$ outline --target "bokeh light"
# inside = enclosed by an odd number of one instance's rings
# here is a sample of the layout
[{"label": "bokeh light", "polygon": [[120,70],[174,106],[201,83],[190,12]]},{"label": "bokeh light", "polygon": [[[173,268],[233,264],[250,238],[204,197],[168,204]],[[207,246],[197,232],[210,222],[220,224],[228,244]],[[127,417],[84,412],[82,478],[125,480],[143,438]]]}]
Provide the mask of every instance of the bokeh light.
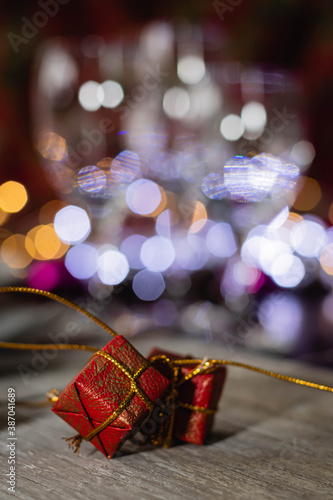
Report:
[{"label": "bokeh light", "polygon": [[146,269],[140,271],[134,276],[132,284],[133,290],[139,299],[146,301],[153,301],[157,299],[161,296],[165,289],[165,282],[162,274],[158,272],[151,271]]},{"label": "bokeh light", "polygon": [[191,223],[191,225],[189,231],[191,233],[195,233],[201,230],[206,223],[207,221],[207,213],[206,208],[202,202],[198,201],[196,201],[194,207]]},{"label": "bokeh light", "polygon": [[65,265],[70,274],[75,277],[79,279],[87,279],[93,276],[97,270],[97,251],[95,247],[89,244],[83,243],[70,248],[66,255],[65,260]]},{"label": "bokeh light", "polygon": [[130,150],[124,150],[118,154],[116,158],[111,162],[110,173],[110,178],[112,183],[115,188],[122,190],[128,186],[131,183],[141,177],[141,170],[140,172],[141,163],[139,155],[135,152]]},{"label": "bokeh light", "polygon": [[126,277],[129,271],[129,264],[124,254],[115,249],[108,249],[103,251],[98,258],[97,269],[97,273],[99,278],[104,284],[109,285],[116,285],[122,282]]},{"label": "bokeh light", "polygon": [[13,181],[8,181],[0,186],[0,209],[8,213],[16,213],[20,211],[24,207],[27,202],[28,198],[27,192],[24,186],[20,183]]},{"label": "bokeh light", "polygon": [[39,152],[45,159],[59,162],[67,157],[68,150],[66,140],[58,134],[48,130],[45,130],[39,134],[37,141],[36,147]]},{"label": "bokeh light", "polygon": [[175,258],[175,252],[174,247],[171,241],[165,237],[157,236],[153,236],[145,241],[142,246],[140,254],[141,261],[142,261],[146,268],[152,271],[157,271],[162,272],[169,268],[172,264]]},{"label": "bokeh light", "polygon": [[122,101],[124,97],[123,87],[118,82],[111,80],[107,80],[100,85],[100,89],[102,89],[103,94],[102,101],[102,105],[107,108],[114,108],[118,106]]},{"label": "bokeh light", "polygon": [[321,266],[325,272],[329,275],[333,275],[333,242],[327,245],[323,250],[320,256],[320,262]]},{"label": "bokeh light", "polygon": [[125,255],[128,261],[129,265],[132,269],[140,269],[144,267],[144,265],[140,257],[140,254],[142,246],[147,239],[144,235],[134,234],[124,239],[120,247],[121,252]]},{"label": "bokeh light", "polygon": [[10,215],[9,213],[4,211],[1,208],[0,210],[0,226],[4,225],[7,221]]},{"label": "bokeh light", "polygon": [[176,261],[182,268],[187,270],[192,271],[198,270],[204,267],[208,261],[210,256],[206,243],[204,239],[196,234],[188,234],[187,236],[176,240],[175,245],[176,257]]},{"label": "bokeh light", "polygon": [[162,196],[161,191],[159,187],[155,182],[145,179],[139,179],[131,184],[127,189],[126,194],[126,200],[127,204],[132,211],[133,212],[140,215],[148,215],[153,213],[157,208],[160,204],[162,200]]},{"label": "bokeh light", "polygon": [[304,220],[293,226],[291,232],[291,243],[293,247],[297,252],[299,254],[305,257],[318,257],[322,251],[327,242],[327,236],[323,226],[313,220]]},{"label": "bokeh light", "polygon": [[167,116],[173,119],[180,119],[185,117],[190,108],[190,98],[188,93],[185,89],[176,86],[171,88],[166,91],[163,100],[163,108]]},{"label": "bokeh light", "polygon": [[42,226],[38,229],[35,235],[34,241],[35,247],[38,253],[45,259],[53,259],[57,254],[60,250],[62,243],[56,233],[52,224]]},{"label": "bokeh light", "polygon": [[[31,254],[33,251],[34,246],[32,241],[24,235],[20,234],[14,234],[5,239],[1,247],[1,256],[4,262],[10,267],[14,269],[23,269],[27,267],[31,262],[32,258]],[[29,248],[30,252],[28,252],[27,247]]]},{"label": "bokeh light", "polygon": [[222,222],[214,225],[210,228],[207,234],[206,241],[208,249],[216,256],[222,258],[227,258],[234,254],[237,250],[237,245],[234,234],[231,227],[228,223]]},{"label": "bokeh light", "polygon": [[41,207],[39,214],[39,221],[41,225],[46,224],[53,223],[56,213],[66,206],[67,205],[65,202],[58,200],[52,200]]},{"label": "bokeh light", "polygon": [[69,205],[60,210],[56,215],[54,221],[54,228],[58,236],[64,243],[71,244],[78,244],[83,242],[87,238],[90,233],[91,229],[90,221],[87,212],[83,209],[77,206]]},{"label": "bokeh light", "polygon": [[191,85],[199,83],[203,79],[205,75],[205,64],[202,58],[196,55],[187,55],[179,58],[177,66],[177,71],[179,79],[184,83]]},{"label": "bokeh light", "polygon": [[27,282],[29,287],[43,290],[51,290],[56,287],[59,283],[61,278],[60,273],[58,267],[54,263],[48,262],[35,262],[30,265],[27,278]]},{"label": "bokeh light", "polygon": [[82,190],[89,194],[89,195],[93,196],[97,194],[105,187],[106,183],[106,177],[105,173],[101,169],[96,166],[86,166],[79,170],[78,175],[78,184]]},{"label": "bokeh light", "polygon": [[302,306],[298,298],[290,293],[281,293],[270,294],[260,303],[258,315],[260,323],[261,323],[268,335],[272,345],[286,351],[293,347],[300,335],[303,325],[304,315]]},{"label": "bokeh light", "polygon": [[258,133],[262,131],[266,125],[267,119],[266,111],[264,105],[258,102],[252,101],[244,105],[241,112],[241,118],[246,129],[248,131],[251,133]]},{"label": "bokeh light", "polygon": [[99,109],[104,99],[104,94],[103,90],[98,82],[92,81],[87,81],[81,85],[78,95],[79,102],[83,108],[87,111],[95,111]]},{"label": "bokeh light", "polygon": [[59,259],[66,253],[70,246],[60,240],[54,229],[54,225],[52,224],[43,224],[33,227],[27,234],[27,241],[28,243],[32,242],[32,245],[28,244],[26,248],[28,252],[34,259],[38,260]]},{"label": "bokeh light", "polygon": [[300,178],[301,185],[301,189],[297,196],[297,197],[293,205],[294,209],[302,211],[309,211],[313,209],[317,205],[321,198],[321,189],[318,182],[314,179],[309,177]]},{"label": "bokeh light", "polygon": [[276,258],[272,264],[271,269],[271,276],[275,283],[281,287],[286,288],[291,288],[295,287],[300,284],[303,279],[305,275],[305,269],[304,265],[302,261],[299,257],[292,255],[286,254],[282,254]]},{"label": "bokeh light", "polygon": [[243,134],[245,130],[244,123],[238,115],[230,114],[222,119],[220,126],[220,130],[221,134],[226,140],[231,141],[235,141],[239,139]]},{"label": "bokeh light", "polygon": [[202,181],[201,188],[204,194],[210,199],[216,200],[221,199],[227,195],[227,189],[224,183],[224,179],[222,175],[217,173],[209,173]]},{"label": "bokeh light", "polygon": [[303,170],[311,164],[314,159],[316,153],[313,144],[305,140],[301,140],[294,145],[291,151],[291,157],[301,168]]}]

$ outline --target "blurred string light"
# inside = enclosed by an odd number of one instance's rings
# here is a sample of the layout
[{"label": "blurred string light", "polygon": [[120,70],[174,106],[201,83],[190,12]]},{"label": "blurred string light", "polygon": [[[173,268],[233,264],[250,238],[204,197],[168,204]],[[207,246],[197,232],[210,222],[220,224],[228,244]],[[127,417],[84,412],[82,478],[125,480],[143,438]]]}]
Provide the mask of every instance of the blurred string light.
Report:
[{"label": "blurred string light", "polygon": [[177,65],[177,73],[180,80],[184,83],[189,85],[193,85],[198,83],[204,78],[205,74],[205,64],[203,60],[200,56],[196,55],[187,55],[179,58]]},{"label": "blurred string light", "polygon": [[69,244],[78,244],[83,242],[88,236],[91,230],[90,220],[86,211],[78,206],[70,205],[60,210],[56,215],[54,221],[54,230],[62,242]]},{"label": "blurred string light", "polygon": [[125,255],[118,250],[114,248],[109,248],[103,249],[103,247],[99,250],[99,255],[97,263],[97,272],[98,276],[102,283],[109,285],[116,285],[121,283],[125,279],[129,272],[129,264]]},{"label": "blurred string light", "polygon": [[23,185],[17,182],[13,181],[8,181],[0,186],[0,208],[3,212],[10,213],[16,213],[20,211],[26,204],[28,199],[27,191]]},{"label": "blurred string light", "polygon": [[137,297],[145,301],[153,301],[157,299],[161,296],[165,289],[165,283],[163,275],[159,272],[152,271],[145,269],[140,271],[134,276],[132,284],[133,290]]},{"label": "blurred string light", "polygon": [[211,173],[207,176],[203,178],[201,186],[203,192],[209,199],[220,199],[227,198],[241,203],[250,202],[260,202],[269,196],[277,198],[284,197],[294,189],[299,174],[299,170],[297,166],[272,155],[262,153],[251,158],[240,156],[236,156],[227,161],[224,166],[222,174],[216,173]]},{"label": "blurred string light", "polygon": [[43,130],[39,135],[37,139],[36,147],[39,152],[45,159],[59,162],[63,160],[67,157],[68,151],[66,140],[62,137],[54,132],[47,130]]},{"label": "blurred string light", "polygon": [[[277,285],[283,288],[293,288],[302,283],[305,278],[312,279],[316,276],[317,267],[314,263],[309,267],[308,263],[309,259],[318,259],[324,272],[328,275],[332,275],[332,247],[333,233],[330,228],[325,231],[325,226],[321,219],[306,215],[305,218],[293,212],[288,213],[287,206],[267,225],[258,225],[249,232],[241,248],[241,258],[247,265],[258,266],[266,275],[270,276]],[[322,275],[323,280],[327,279]]]}]

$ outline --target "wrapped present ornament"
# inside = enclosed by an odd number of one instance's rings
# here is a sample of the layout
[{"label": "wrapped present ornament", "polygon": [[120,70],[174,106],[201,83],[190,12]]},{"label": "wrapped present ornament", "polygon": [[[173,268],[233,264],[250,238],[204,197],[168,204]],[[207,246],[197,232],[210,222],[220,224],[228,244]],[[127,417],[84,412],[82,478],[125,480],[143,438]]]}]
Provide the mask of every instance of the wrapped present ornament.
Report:
[{"label": "wrapped present ornament", "polygon": [[163,398],[170,384],[169,380],[160,373],[122,336],[118,335],[101,350],[96,352],[85,367],[66,387],[53,405],[52,410],[80,433],[72,439],[72,444],[77,449],[82,439],[89,441],[101,451],[106,457],[111,458],[121,444],[142,422],[154,409],[154,401],[158,398]]},{"label": "wrapped present ornament", "polygon": [[84,314],[115,337],[101,350],[91,346],[74,344],[22,344],[6,342],[0,342],[0,348],[9,349],[31,349],[78,350],[91,351],[93,355],[81,372],[75,377],[59,395],[54,390],[50,391],[42,405],[51,403],[53,411],[73,427],[79,433],[72,438],[66,438],[77,452],[82,439],[89,441],[107,457],[111,458],[127,438],[151,417],[159,426],[149,438],[156,445],[172,446],[175,437],[190,443],[202,444],[207,434],[212,428],[214,416],[226,376],[226,365],[237,366],[289,382],[333,393],[333,387],[323,385],[284,375],[236,361],[226,360],[182,358],[178,355],[155,349],[150,353],[149,360],[145,359],[125,338],[117,334],[107,325],[84,309],[69,301],[50,292],[21,287],[1,287],[0,292],[21,292],[41,295],[62,303]]},{"label": "wrapped present ornament", "polygon": [[197,362],[190,356],[182,356],[154,348],[148,356],[160,373],[169,378],[173,388],[169,400],[169,406],[172,405],[171,417],[164,430],[160,429],[160,439],[166,447],[170,446],[175,438],[183,441],[199,445],[203,444],[208,434],[212,429],[218,401],[221,396],[226,376],[226,368],[221,365],[214,365],[205,360]]}]

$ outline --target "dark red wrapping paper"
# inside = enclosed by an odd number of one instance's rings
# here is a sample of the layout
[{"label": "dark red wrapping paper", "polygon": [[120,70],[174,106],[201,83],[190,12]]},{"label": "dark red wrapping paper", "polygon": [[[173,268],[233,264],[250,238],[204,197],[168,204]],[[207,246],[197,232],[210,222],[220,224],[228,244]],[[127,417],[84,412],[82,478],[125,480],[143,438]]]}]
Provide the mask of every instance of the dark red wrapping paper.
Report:
[{"label": "dark red wrapping paper", "polygon": [[[99,355],[94,355],[89,361],[83,370],[70,382],[60,395],[58,400],[53,406],[52,410],[75,429],[84,437],[107,420],[124,400],[131,391],[131,382],[128,376],[110,361]],[[127,406],[113,422],[90,440],[106,457],[111,458],[122,442],[130,433],[132,429],[138,427],[148,413],[147,405],[136,393]],[[119,335],[101,349],[122,363],[132,375],[136,373],[147,361],[126,339]],[[143,371],[135,381],[143,392],[152,401],[164,396],[170,383],[168,379],[151,366]]]},{"label": "dark red wrapping paper", "polygon": [[[201,412],[182,407],[181,403],[187,404],[201,408],[215,410],[219,399],[221,395],[226,376],[226,368],[222,366],[214,368],[212,372],[200,374],[180,385],[178,389],[178,396],[176,400],[176,405],[173,435],[174,437],[187,442],[202,445],[207,435],[212,428],[214,420],[214,414],[205,414]],[[149,354],[148,359],[158,355],[166,355],[170,360],[181,359],[185,357],[154,348]],[[179,371],[178,381],[182,380],[190,371],[196,368],[197,364],[187,364],[182,366]],[[170,376],[168,365],[156,363],[154,366],[166,377]],[[192,357],[187,355],[186,360]]]}]

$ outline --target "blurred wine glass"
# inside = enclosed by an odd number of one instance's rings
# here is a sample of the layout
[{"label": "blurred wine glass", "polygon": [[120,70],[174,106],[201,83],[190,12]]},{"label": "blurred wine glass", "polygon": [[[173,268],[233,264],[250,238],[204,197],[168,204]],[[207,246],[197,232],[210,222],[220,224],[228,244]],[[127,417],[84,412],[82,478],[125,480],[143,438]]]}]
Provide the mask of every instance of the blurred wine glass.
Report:
[{"label": "blurred wine glass", "polygon": [[138,33],[117,38],[103,39],[95,34],[80,41],[63,38],[51,39],[42,45],[36,57],[31,99],[34,143],[49,181],[57,194],[67,205],[55,215],[55,228],[59,237],[72,247],[66,255],[66,265],[73,276],[112,286],[129,280],[137,297],[143,301],[157,300],[164,291],[175,300],[186,295],[189,289],[188,281],[194,273],[207,269],[219,275],[223,272],[221,294],[227,294],[224,284],[237,263],[240,275],[239,294],[254,293],[262,272],[257,260],[242,262],[241,246],[252,228],[272,222],[277,227],[285,222],[294,199],[299,175],[306,170],[313,158],[311,146],[304,138],[299,107],[297,82],[292,75],[280,69],[261,66],[252,67],[227,59],[227,40],[211,26],[175,25],[154,21]]}]

